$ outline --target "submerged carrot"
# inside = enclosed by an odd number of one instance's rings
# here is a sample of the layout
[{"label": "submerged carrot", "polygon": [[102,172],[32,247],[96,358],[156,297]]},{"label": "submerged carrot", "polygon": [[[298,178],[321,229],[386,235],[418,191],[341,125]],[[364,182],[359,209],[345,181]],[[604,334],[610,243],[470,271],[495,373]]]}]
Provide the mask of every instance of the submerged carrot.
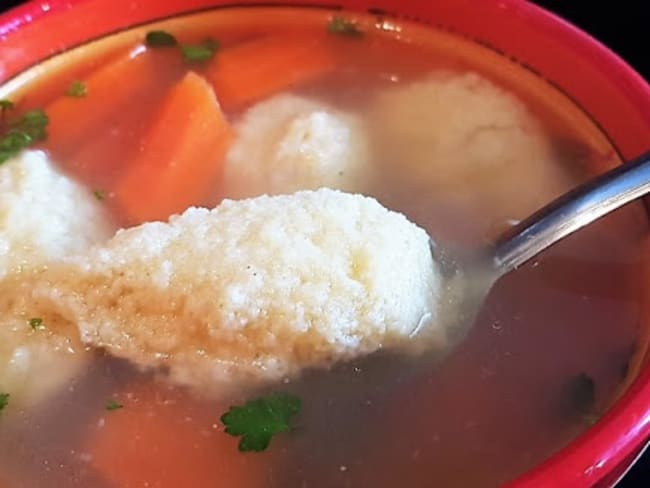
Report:
[{"label": "submerged carrot", "polygon": [[238,451],[236,439],[223,432],[219,426],[219,417],[224,407],[200,402],[185,393],[152,384],[140,384],[125,391],[97,408],[103,408],[102,420],[92,432],[88,449],[94,467],[116,488],[146,487],[155,488],[175,488],[182,487],[205,488],[248,488],[265,486],[265,470],[270,464],[270,453],[245,454]]},{"label": "submerged carrot", "polygon": [[332,70],[336,64],[336,56],[325,35],[295,35],[286,34],[267,36],[246,42],[218,52],[213,61],[207,68],[208,79],[212,82],[221,104],[227,110],[239,109],[250,103],[291,87],[311,81]]},{"label": "submerged carrot", "polygon": [[122,106],[134,98],[134,94],[145,91],[156,83],[157,75],[155,58],[141,46],[121,55],[92,73],[83,82],[87,96],[79,97],[72,97],[63,93],[46,107],[45,111],[49,117],[48,134],[48,146],[63,154],[74,150],[85,141],[87,135],[94,131],[112,115],[119,112]]},{"label": "submerged carrot", "polygon": [[216,191],[222,172],[224,155],[233,137],[233,132],[220,108],[211,86],[205,79],[190,71],[169,93],[152,127],[145,136],[137,154],[129,164],[124,176],[118,183],[114,193],[118,203],[132,223],[166,219],[172,214],[183,211],[189,206],[198,204],[209,195],[211,189]]}]

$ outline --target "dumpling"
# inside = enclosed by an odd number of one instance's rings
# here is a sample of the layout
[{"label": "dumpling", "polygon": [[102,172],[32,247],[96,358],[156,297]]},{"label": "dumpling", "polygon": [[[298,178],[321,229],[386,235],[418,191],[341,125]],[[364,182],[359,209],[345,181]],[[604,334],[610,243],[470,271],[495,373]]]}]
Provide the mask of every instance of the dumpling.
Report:
[{"label": "dumpling", "polygon": [[[427,222],[444,202],[441,218],[455,218],[457,228],[466,227],[476,237],[482,235],[491,222],[525,217],[568,189],[570,185],[568,177],[554,159],[553,147],[541,126],[522,101],[481,76],[472,72],[460,74],[449,71],[437,71],[416,82],[384,90],[376,95],[370,111],[376,153],[388,188],[409,188],[409,195],[400,195],[395,198],[417,222]],[[471,222],[463,222],[462,215],[475,215]]]},{"label": "dumpling", "polygon": [[[64,176],[56,170],[42,151],[25,151],[0,166],[0,278],[4,289],[12,289],[14,281],[29,275],[68,255],[85,251],[93,244],[108,240],[114,230],[101,205],[89,190]],[[3,313],[0,319],[0,391],[11,392],[11,405],[31,405],[53,393],[81,371],[88,358],[76,327],[55,315],[39,315],[22,295],[5,293],[0,296]]]},{"label": "dumpling", "polygon": [[235,127],[236,139],[226,158],[224,187],[226,198],[241,198],[269,194],[286,194],[301,190],[326,187],[355,192],[361,191],[367,178],[369,156],[367,138],[364,125],[358,117],[306,98],[286,94],[273,97],[250,108]]},{"label": "dumpling", "polygon": [[324,367],[382,349],[399,349],[415,352],[444,345],[446,336],[436,319],[441,277],[431,255],[427,234],[400,214],[388,210],[371,198],[324,189],[273,197],[265,196],[239,201],[226,200],[213,210],[193,208],[165,223],[149,223],[120,232],[106,245],[93,248],[89,253],[49,268],[33,280],[7,292],[25,294],[41,313],[61,317],[80,326],[83,341],[141,365],[167,367],[176,381],[206,388],[233,379],[276,380],[299,373],[303,368]]}]

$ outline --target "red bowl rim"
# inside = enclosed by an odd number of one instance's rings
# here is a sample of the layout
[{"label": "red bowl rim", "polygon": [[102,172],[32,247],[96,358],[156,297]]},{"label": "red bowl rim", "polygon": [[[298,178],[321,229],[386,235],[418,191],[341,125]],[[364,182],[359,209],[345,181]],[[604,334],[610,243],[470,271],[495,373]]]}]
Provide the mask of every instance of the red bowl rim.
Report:
[{"label": "red bowl rim", "polygon": [[[650,369],[647,365],[629,389],[596,425],[538,466],[510,483],[511,487],[580,486],[592,486],[599,482],[608,482],[607,477],[629,459],[650,436]],[[525,19],[528,26],[567,45],[617,84],[627,100],[638,108],[639,120],[650,128],[650,86],[639,74],[617,55],[594,38],[563,19],[525,0],[456,0],[450,10],[466,8],[485,9],[495,15],[510,16],[514,19]],[[108,11],[110,0],[33,0],[0,15],[0,46],[23,30],[30,31],[32,24],[44,25],[56,14],[74,15],[73,8],[103,3],[106,15],[101,24],[92,26],[98,36],[116,30],[116,22],[130,25],[160,18],[169,15],[222,4],[260,3],[253,0],[226,1],[212,0],[162,0],[145,3],[136,9],[118,13],[115,7]],[[371,7],[391,3],[390,1],[340,0],[350,10],[366,10]],[[643,141],[635,146],[631,144],[621,154],[629,160],[645,149],[650,148],[650,142]],[[82,33],[67,33],[58,44],[69,48],[83,41]],[[428,0],[415,0],[399,6],[397,10],[410,10],[414,14],[429,7],[423,5]],[[33,60],[29,65],[46,58],[49,54],[45,49],[30,51]],[[312,5],[331,6],[326,0],[305,0],[294,3]],[[265,4],[289,4],[291,1],[271,0]],[[9,66],[8,71],[11,77],[18,68]],[[3,68],[0,63],[0,80]]]}]

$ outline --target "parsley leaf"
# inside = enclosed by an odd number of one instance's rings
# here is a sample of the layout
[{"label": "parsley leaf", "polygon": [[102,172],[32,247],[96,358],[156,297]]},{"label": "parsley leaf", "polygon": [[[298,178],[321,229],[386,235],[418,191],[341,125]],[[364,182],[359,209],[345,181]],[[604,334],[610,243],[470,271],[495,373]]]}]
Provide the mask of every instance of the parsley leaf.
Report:
[{"label": "parsley leaf", "polygon": [[87,94],[87,87],[82,81],[76,80],[71,83],[71,84],[65,93],[67,96],[79,98],[85,97]]},{"label": "parsley leaf", "polygon": [[43,320],[42,318],[30,318],[29,323],[30,327],[34,330],[40,329],[44,329]]},{"label": "parsley leaf", "polygon": [[174,46],[178,44],[178,42],[175,37],[171,34],[165,31],[158,30],[148,32],[145,37],[145,42],[147,46],[156,48],[157,47],[167,47]]},{"label": "parsley leaf", "polygon": [[0,99],[0,113],[3,113],[10,110],[14,108],[14,103],[11,101],[7,99]]},{"label": "parsley leaf", "polygon": [[0,392],[0,412],[5,408],[6,408],[9,402],[9,400],[10,394]]},{"label": "parsley leaf", "polygon": [[362,37],[364,33],[360,30],[356,22],[347,20],[339,16],[335,16],[330,19],[326,30],[330,33],[349,37],[353,37],[357,38]]},{"label": "parsley leaf", "polygon": [[46,136],[46,128],[49,122],[49,119],[43,110],[39,109],[33,109],[24,113],[21,118],[10,123],[11,131],[22,132],[28,135],[35,141],[44,139]]},{"label": "parsley leaf", "polygon": [[113,411],[124,408],[122,407],[124,406],[116,401],[116,400],[112,399],[106,402],[105,409],[108,411]]},{"label": "parsley leaf", "polygon": [[39,109],[35,109],[26,112],[18,119],[8,122],[6,132],[0,136],[0,164],[17,155],[21,150],[46,137],[46,127],[49,122],[48,118],[44,111]]},{"label": "parsley leaf", "polygon": [[198,45],[185,45],[180,47],[185,60],[191,62],[201,62],[206,61],[212,58],[219,45],[214,41],[211,40]]},{"label": "parsley leaf", "polygon": [[99,201],[103,201],[104,200],[106,196],[104,191],[97,189],[98,190],[94,190],[93,193],[94,197]]},{"label": "parsley leaf", "polygon": [[233,406],[221,417],[221,421],[226,428],[225,432],[233,436],[241,436],[238,449],[243,452],[252,451],[256,452],[263,451],[267,448],[273,436],[279,433],[287,432],[291,429],[290,422],[291,418],[298,414],[301,408],[301,401],[297,396],[286,393],[275,393],[268,396],[246,402],[244,406]]},{"label": "parsley leaf", "polygon": [[15,156],[24,148],[29,146],[34,140],[26,133],[19,131],[9,131],[7,134],[0,138],[0,165]]}]

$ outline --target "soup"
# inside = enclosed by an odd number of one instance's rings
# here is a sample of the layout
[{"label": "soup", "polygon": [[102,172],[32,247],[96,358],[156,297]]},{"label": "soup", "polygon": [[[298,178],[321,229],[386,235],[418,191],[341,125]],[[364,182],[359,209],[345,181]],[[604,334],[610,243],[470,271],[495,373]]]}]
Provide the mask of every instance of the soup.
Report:
[{"label": "soup", "polygon": [[317,10],[254,7],[213,10],[128,30],[53,57],[1,87],[0,270],[3,317],[0,323],[0,484],[4,486],[396,486],[497,486],[546,459],[599,419],[636,373],[646,346],[642,313],[642,239],[647,229],[645,209],[630,205],[570,238],[497,283],[473,324],[443,324],[435,310],[440,288],[426,233],[445,247],[479,249],[518,220],[591,175],[620,163],[616,151],[590,118],[550,84],[500,54],[451,33],[384,17]]}]

